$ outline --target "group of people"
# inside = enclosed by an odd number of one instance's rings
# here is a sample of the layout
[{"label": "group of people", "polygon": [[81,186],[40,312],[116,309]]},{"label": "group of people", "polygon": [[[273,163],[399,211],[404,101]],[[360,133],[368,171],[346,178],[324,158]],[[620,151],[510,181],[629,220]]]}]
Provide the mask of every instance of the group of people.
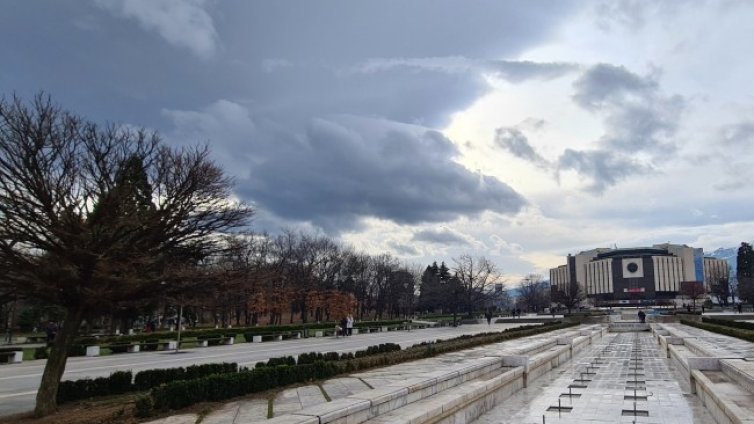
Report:
[{"label": "group of people", "polygon": [[346,336],[351,336],[353,331],[354,317],[349,313],[347,316],[341,319],[340,324],[336,329],[336,331],[339,335]]},{"label": "group of people", "polygon": [[513,309],[511,309],[511,315],[514,319],[515,318],[518,316],[520,319],[521,315],[521,309],[515,308]]}]

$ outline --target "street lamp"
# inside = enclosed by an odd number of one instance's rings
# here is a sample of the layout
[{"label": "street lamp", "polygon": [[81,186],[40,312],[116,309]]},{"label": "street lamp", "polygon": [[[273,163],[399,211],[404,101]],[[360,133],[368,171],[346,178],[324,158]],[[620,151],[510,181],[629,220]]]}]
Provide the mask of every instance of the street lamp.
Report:
[{"label": "street lamp", "polygon": [[[181,338],[182,320],[183,301],[179,299],[179,310],[177,322],[177,339],[176,348],[174,352],[174,353],[178,353],[180,349]],[[163,281],[160,284],[165,287],[166,283],[167,282]]]}]

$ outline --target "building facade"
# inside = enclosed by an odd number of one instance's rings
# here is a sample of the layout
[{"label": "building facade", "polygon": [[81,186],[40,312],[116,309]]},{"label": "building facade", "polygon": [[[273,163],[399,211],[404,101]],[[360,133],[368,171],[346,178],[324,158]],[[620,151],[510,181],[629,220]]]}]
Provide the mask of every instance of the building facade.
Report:
[{"label": "building facade", "polygon": [[[722,277],[727,277],[728,271],[727,261],[703,256],[703,249],[667,243],[644,247],[614,249],[600,248],[566,256],[566,264],[550,269],[550,281],[555,290],[567,291],[575,281],[591,304],[597,306],[657,304],[669,304],[692,291],[696,292],[709,291],[709,287]],[[697,284],[691,290],[689,284]]]}]

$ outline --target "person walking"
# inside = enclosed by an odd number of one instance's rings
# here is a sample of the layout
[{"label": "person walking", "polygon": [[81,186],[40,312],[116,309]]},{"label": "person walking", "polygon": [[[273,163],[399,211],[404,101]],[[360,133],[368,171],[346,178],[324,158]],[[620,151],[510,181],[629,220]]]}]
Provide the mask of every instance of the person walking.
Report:
[{"label": "person walking", "polygon": [[646,315],[641,309],[638,313],[638,315],[640,323],[645,323],[645,319]]},{"label": "person walking", "polygon": [[347,331],[346,335],[351,337],[353,328],[354,320],[353,316],[349,313],[347,317],[346,326]]},{"label": "person walking", "polygon": [[489,327],[491,324],[492,315],[491,311],[488,310],[485,314],[485,318],[487,319],[488,325]]}]

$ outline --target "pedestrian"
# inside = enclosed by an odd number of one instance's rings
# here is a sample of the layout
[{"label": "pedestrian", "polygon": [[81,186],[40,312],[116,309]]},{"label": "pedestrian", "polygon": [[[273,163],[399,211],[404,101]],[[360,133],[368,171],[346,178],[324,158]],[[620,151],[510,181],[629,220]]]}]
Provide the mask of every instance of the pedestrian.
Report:
[{"label": "pedestrian", "polygon": [[702,314],[704,314],[705,310],[705,306],[703,305],[702,304],[701,309]]},{"label": "pedestrian", "polygon": [[45,332],[47,336],[47,343],[49,344],[53,343],[56,337],[58,331],[58,327],[56,323],[54,321],[50,320],[46,326],[45,328]]},{"label": "pedestrian", "polygon": [[487,318],[488,326],[490,326],[491,325],[492,313],[488,310],[485,314],[486,320]]},{"label": "pedestrian", "polygon": [[347,334],[347,324],[348,320],[347,317],[343,317],[340,322],[341,334],[341,335],[346,336]]},{"label": "pedestrian", "polygon": [[638,315],[640,323],[645,323],[645,319],[646,315],[642,310],[639,310]]},{"label": "pedestrian", "polygon": [[518,308],[516,309],[516,313],[519,319],[521,318],[521,310],[522,309]]},{"label": "pedestrian", "polygon": [[352,334],[353,327],[354,321],[353,316],[349,313],[347,317],[346,327],[347,331],[347,336],[351,336]]},{"label": "pedestrian", "polygon": [[740,303],[738,303],[737,306],[738,313],[742,313],[742,304]]}]

